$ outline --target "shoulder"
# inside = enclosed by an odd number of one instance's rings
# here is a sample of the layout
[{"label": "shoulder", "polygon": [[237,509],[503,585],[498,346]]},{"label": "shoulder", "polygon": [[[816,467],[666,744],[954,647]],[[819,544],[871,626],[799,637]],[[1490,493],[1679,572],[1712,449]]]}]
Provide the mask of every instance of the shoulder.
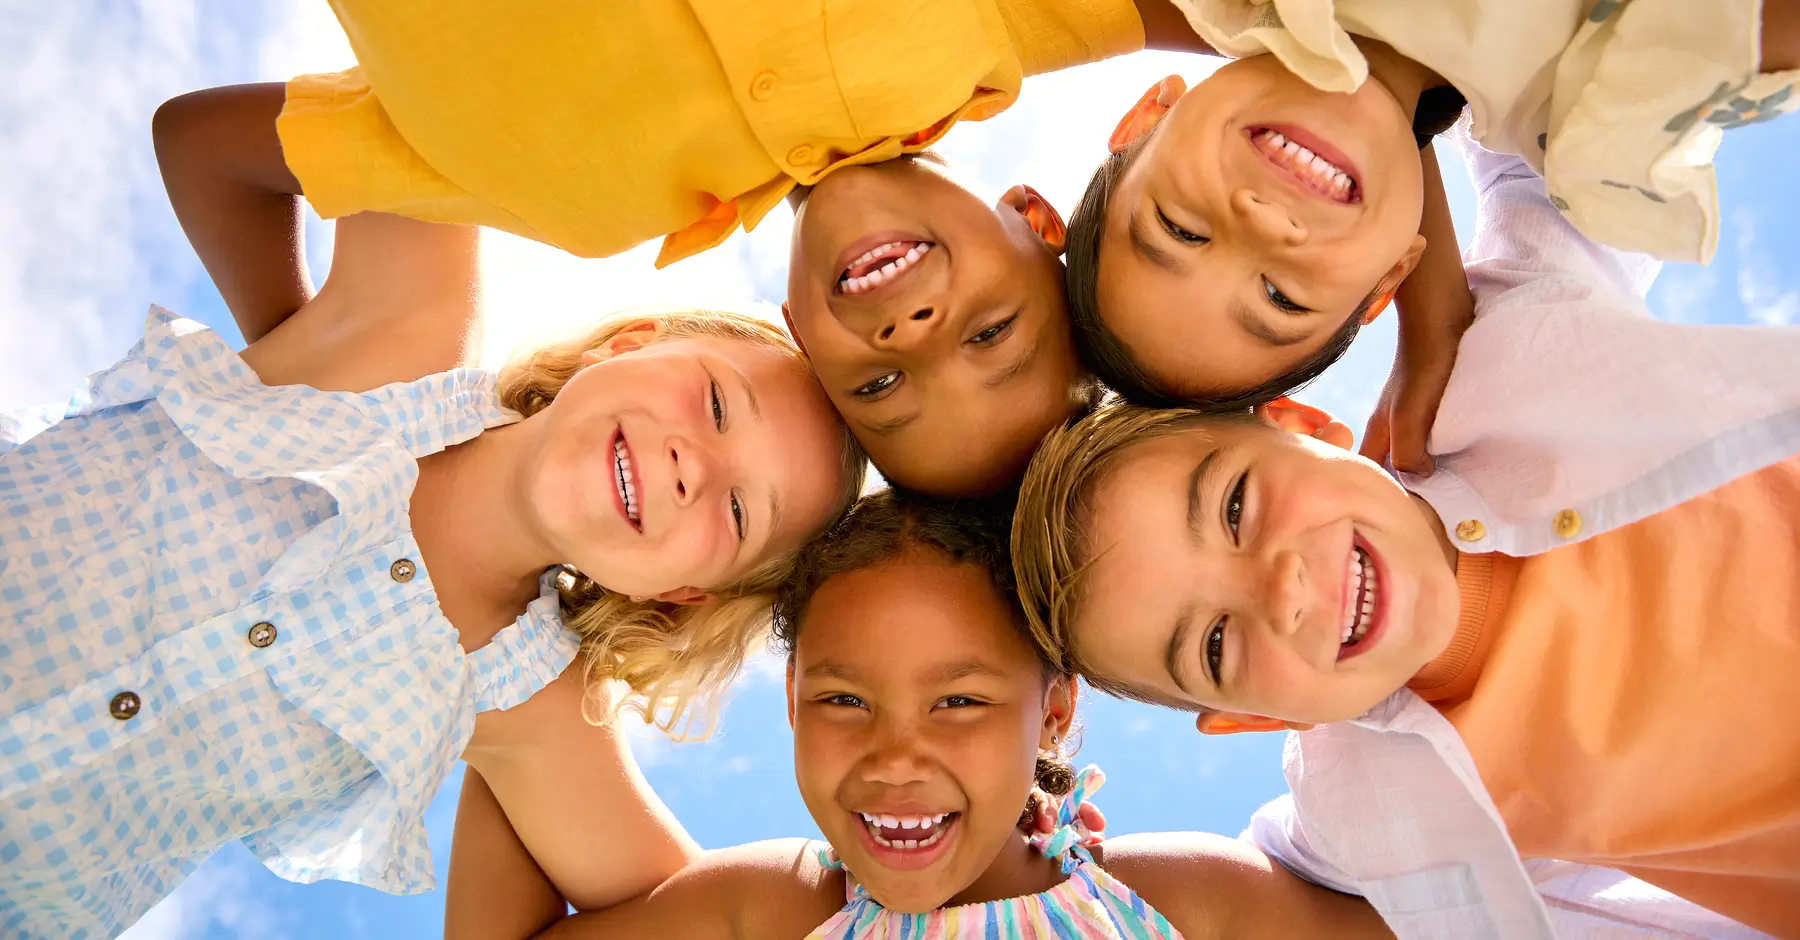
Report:
[{"label": "shoulder", "polygon": [[708,895],[719,899],[731,914],[734,936],[748,940],[786,940],[805,935],[835,914],[845,903],[845,879],[841,872],[826,869],[818,863],[816,852],[824,843],[799,838],[783,838],[709,851],[670,880],[664,889],[679,887],[682,894],[692,897]]},{"label": "shoulder", "polygon": [[1103,867],[1171,921],[1189,940],[1211,937],[1305,937],[1314,935],[1340,937],[1389,937],[1378,915],[1363,899],[1341,894],[1304,882],[1248,843],[1216,834],[1192,832],[1134,834],[1107,839]]}]

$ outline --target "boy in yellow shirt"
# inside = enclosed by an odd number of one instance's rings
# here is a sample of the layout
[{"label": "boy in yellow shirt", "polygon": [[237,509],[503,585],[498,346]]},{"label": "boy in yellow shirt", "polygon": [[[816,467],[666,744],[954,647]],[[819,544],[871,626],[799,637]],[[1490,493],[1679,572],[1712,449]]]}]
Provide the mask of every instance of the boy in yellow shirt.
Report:
[{"label": "boy in yellow shirt", "polygon": [[[1087,396],[1068,334],[1061,284],[1060,223],[1042,200],[1017,189],[989,212],[916,160],[881,167],[858,184],[830,179],[846,168],[871,168],[928,148],[958,120],[992,117],[1015,100],[1023,77],[1151,46],[1207,51],[1167,0],[936,0],[815,5],[706,1],[532,4],[528,14],[487,3],[334,1],[360,65],[345,72],[179,98],[158,113],[158,153],[178,216],[249,340],[268,330],[307,298],[295,196],[303,193],[324,218],[378,210],[426,220],[489,225],[595,258],[662,236],[661,266],[715,246],[740,227],[753,227],[782,199],[812,186],[796,230],[789,319],[836,404],[890,480],[931,493],[962,494],[998,488],[1020,472],[1038,438]],[[877,193],[892,210],[892,230],[874,228],[879,205],[829,205]],[[1003,303],[1023,310],[1015,320],[987,322]],[[954,211],[962,223],[937,231],[938,211]]]}]

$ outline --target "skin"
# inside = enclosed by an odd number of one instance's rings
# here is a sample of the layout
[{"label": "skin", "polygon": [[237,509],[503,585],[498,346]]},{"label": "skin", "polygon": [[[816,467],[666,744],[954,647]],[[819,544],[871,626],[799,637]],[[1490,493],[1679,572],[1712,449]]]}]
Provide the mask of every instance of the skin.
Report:
[{"label": "skin", "polygon": [[[1335,444],[1254,421],[1215,422],[1133,446],[1094,488],[1087,532],[1095,557],[1074,631],[1076,646],[1093,671],[1176,704],[1216,710],[1198,720],[1200,731],[1259,730],[1343,720],[1358,716],[1400,687],[1447,647],[1461,606],[1454,578],[1455,553],[1436,514],[1371,462],[1347,451],[1347,429],[1333,424]],[[1378,620],[1358,655],[1338,659],[1345,609],[1354,597],[1347,569],[1355,544],[1371,553],[1378,573]]]},{"label": "skin", "polygon": [[[1118,183],[1105,219],[1097,280],[1102,317],[1137,360],[1160,381],[1194,395],[1246,389],[1286,370],[1324,345],[1366,297],[1395,290],[1425,249],[1419,231],[1423,201],[1420,157],[1412,136],[1410,111],[1387,85],[1373,79],[1352,95],[1321,92],[1288,72],[1273,55],[1231,61],[1173,104]],[[1270,125],[1302,128],[1344,153],[1361,190],[1361,201],[1344,205],[1309,190],[1252,143],[1251,132]]]},{"label": "skin", "polygon": [[[805,349],[828,395],[885,478],[917,491],[948,496],[988,493],[1017,477],[1043,434],[1069,416],[1077,403],[1078,366],[1068,323],[1059,245],[1047,242],[1028,215],[1036,196],[1019,186],[988,207],[927,159],[908,159],[835,171],[811,190],[798,210],[789,269],[788,300],[783,306],[791,332]],[[839,283],[846,266],[871,238],[923,241],[935,246],[904,274],[866,294],[845,293]]]}]

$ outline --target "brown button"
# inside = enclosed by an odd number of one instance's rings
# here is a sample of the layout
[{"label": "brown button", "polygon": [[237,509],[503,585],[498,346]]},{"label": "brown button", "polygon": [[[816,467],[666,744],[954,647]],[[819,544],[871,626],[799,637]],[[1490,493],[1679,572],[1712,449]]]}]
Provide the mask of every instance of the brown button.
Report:
[{"label": "brown button", "polygon": [[129,691],[117,693],[110,701],[109,710],[112,717],[121,721],[131,719],[139,712],[142,702],[136,693]]},{"label": "brown button", "polygon": [[266,648],[275,642],[277,635],[277,628],[271,622],[258,622],[251,627],[247,634],[248,641],[254,648]]},{"label": "brown button", "polygon": [[749,93],[754,100],[761,101],[767,101],[774,95],[778,82],[778,76],[772,71],[764,70],[759,72],[752,78],[749,88]]},{"label": "brown button", "polygon": [[791,165],[803,166],[809,164],[814,155],[813,148],[805,144],[801,144],[790,149],[787,154],[787,162]]},{"label": "brown button", "polygon": [[1557,513],[1553,520],[1552,527],[1557,536],[1564,539],[1572,539],[1580,533],[1582,525],[1582,519],[1577,512],[1571,509],[1566,509]]},{"label": "brown button", "polygon": [[416,573],[416,565],[410,559],[400,559],[393,562],[390,567],[390,574],[394,581],[401,583],[410,582]]},{"label": "brown button", "polygon": [[1466,542],[1476,542],[1485,537],[1486,531],[1485,525],[1479,520],[1469,519],[1458,523],[1455,528],[1456,537],[1460,540]]}]

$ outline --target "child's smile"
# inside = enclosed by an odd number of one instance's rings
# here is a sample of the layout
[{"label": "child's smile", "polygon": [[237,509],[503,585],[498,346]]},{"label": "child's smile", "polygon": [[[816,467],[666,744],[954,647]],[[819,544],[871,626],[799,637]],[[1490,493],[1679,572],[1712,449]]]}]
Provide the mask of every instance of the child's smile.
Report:
[{"label": "child's smile", "polygon": [[960,812],[868,812],[854,813],[863,823],[862,832],[866,839],[864,848],[879,865],[900,870],[917,870],[929,867],[952,850]]},{"label": "child's smile", "polygon": [[[936,246],[932,241],[892,236],[884,233],[862,238],[845,249],[844,254],[855,256],[845,263],[836,288],[839,294],[856,296],[875,294],[885,287],[890,288],[918,265],[921,259]],[[857,252],[873,241],[874,246]]]},{"label": "child's smile", "polygon": [[1329,143],[1296,126],[1284,125],[1279,128],[1263,126],[1247,128],[1245,132],[1252,145],[1263,157],[1280,170],[1302,190],[1332,202],[1348,205],[1361,202],[1361,191],[1353,163]]}]

